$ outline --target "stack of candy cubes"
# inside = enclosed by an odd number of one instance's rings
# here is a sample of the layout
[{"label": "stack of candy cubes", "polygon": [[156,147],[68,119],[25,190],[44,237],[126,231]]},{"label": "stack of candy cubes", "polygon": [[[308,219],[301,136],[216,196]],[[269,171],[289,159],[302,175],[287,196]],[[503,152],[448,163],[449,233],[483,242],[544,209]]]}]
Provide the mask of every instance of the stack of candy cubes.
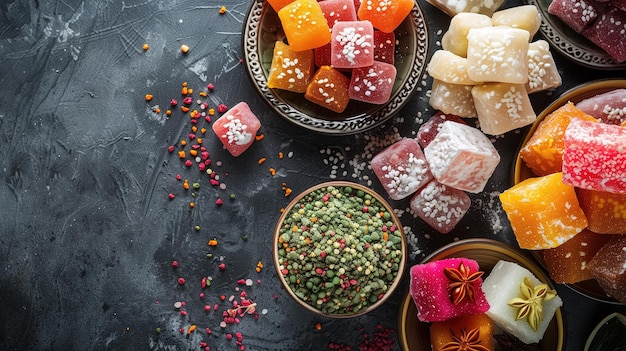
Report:
[{"label": "stack of candy cubes", "polygon": [[417,139],[405,138],[387,147],[372,158],[371,167],[380,182],[391,199],[399,200],[412,196],[410,203],[411,211],[434,229],[441,233],[448,233],[455,227],[469,209],[471,201],[466,192],[477,193],[482,191],[499,162],[500,156],[488,138],[479,130],[469,126],[457,116],[449,116],[439,112],[418,130]]},{"label": "stack of candy cubes", "polygon": [[297,0],[287,1],[273,0],[268,2],[277,12],[288,43],[279,41],[275,43],[272,61],[267,83],[268,88],[278,89],[304,94],[305,99],[312,103],[338,113],[343,112],[352,100],[373,104],[383,104],[390,100],[397,73],[394,63],[395,47],[396,42],[394,31],[410,13],[414,6],[413,0],[363,0],[357,7],[354,0]]},{"label": "stack of candy cubes", "polygon": [[524,180],[502,193],[500,199],[521,248],[542,251],[544,260],[552,278],[558,283],[572,284],[595,278],[605,293],[626,304],[626,216],[626,89],[615,89],[583,100],[577,103],[568,102],[545,117],[520,151],[520,157],[535,176]]},{"label": "stack of candy cubes", "polygon": [[525,344],[534,344],[540,342],[558,307],[562,305],[561,299],[527,269],[515,263],[506,261],[498,261],[483,282],[483,273],[477,261],[468,258],[456,257],[437,260],[413,266],[410,271],[410,279],[409,292],[418,311],[417,317],[420,321],[430,323],[430,339],[433,350],[453,349],[453,346],[465,345],[473,350],[494,350],[494,332],[496,326],[517,338]]}]

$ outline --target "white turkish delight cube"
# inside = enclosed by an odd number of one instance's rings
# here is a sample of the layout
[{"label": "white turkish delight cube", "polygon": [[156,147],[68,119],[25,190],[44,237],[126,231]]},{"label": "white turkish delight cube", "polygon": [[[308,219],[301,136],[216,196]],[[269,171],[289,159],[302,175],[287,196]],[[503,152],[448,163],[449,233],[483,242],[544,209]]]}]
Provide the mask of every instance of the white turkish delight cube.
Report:
[{"label": "white turkish delight cube", "polygon": [[442,48],[455,54],[462,57],[467,57],[467,45],[468,41],[467,36],[470,29],[477,28],[492,27],[492,21],[490,17],[482,14],[465,12],[467,13],[460,13],[451,18],[448,30],[444,34],[442,38]]},{"label": "white turkish delight cube", "polygon": [[527,30],[529,33],[531,39],[537,32],[541,23],[541,16],[538,9],[535,5],[523,5],[497,11],[491,17],[493,26],[507,26]]},{"label": "white turkish delight cube", "polygon": [[504,0],[461,0],[463,1],[455,0],[426,0],[431,4],[450,16],[453,16],[460,13],[478,13],[490,16],[504,3]]},{"label": "white turkish delight cube", "polygon": [[491,83],[474,86],[472,89],[472,94],[475,107],[477,112],[481,130],[486,134],[499,135],[518,128],[526,126],[533,123],[536,119],[536,115],[531,104],[529,97],[524,85],[520,84]]},{"label": "white turkish delight cube", "polygon": [[450,121],[446,121],[442,124],[438,134],[423,151],[434,177],[439,182],[448,186],[473,193],[481,192],[492,175],[500,160],[499,154],[486,135],[479,130],[470,126]]},{"label": "white turkish delight cube", "polygon": [[458,115],[459,117],[474,118],[478,115],[475,109],[471,92],[473,86],[469,85],[452,84],[433,79],[429,101],[430,105],[434,108],[448,114]]},{"label": "white turkish delight cube", "polygon": [[529,45],[530,34],[526,30],[504,26],[476,28],[470,30],[468,34],[467,67],[469,77],[476,82],[497,82],[519,84],[526,84],[528,77],[528,60],[527,56]]},{"label": "white turkish delight cube", "polygon": [[528,57],[528,81],[526,84],[527,93],[532,93],[558,87],[562,84],[562,79],[559,73],[555,62],[550,50],[548,42],[544,40],[538,40],[529,44]]},{"label": "white turkish delight cube", "polygon": [[436,50],[433,54],[429,62],[427,70],[429,75],[430,75],[435,79],[437,79],[446,83],[466,85],[474,85],[477,83],[469,78],[466,68],[467,62],[466,58],[457,55],[447,50]]}]

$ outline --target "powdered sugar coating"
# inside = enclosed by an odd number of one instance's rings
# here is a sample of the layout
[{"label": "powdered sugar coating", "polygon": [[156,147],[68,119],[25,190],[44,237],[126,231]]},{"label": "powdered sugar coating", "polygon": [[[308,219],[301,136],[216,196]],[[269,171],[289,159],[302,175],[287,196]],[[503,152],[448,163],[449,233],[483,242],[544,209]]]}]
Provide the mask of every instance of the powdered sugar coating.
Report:
[{"label": "powdered sugar coating", "polygon": [[430,226],[439,232],[443,234],[450,232],[458,223],[463,217],[469,208],[471,203],[469,196],[464,191],[449,187],[434,180],[432,180],[417,192],[411,200],[410,205],[411,211],[423,220]]}]

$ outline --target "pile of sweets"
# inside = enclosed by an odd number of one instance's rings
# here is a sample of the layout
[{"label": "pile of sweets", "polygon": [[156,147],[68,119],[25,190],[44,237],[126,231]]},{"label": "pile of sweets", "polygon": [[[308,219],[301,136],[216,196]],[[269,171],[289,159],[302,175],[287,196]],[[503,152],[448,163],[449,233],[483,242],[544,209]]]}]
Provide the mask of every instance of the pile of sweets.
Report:
[{"label": "pile of sweets", "polygon": [[500,161],[500,156],[490,141],[481,131],[466,124],[457,116],[448,116],[442,113],[437,113],[419,129],[417,139],[404,138],[389,146],[374,156],[369,164],[390,198],[394,200],[399,200],[412,196],[410,203],[411,211],[434,229],[441,233],[448,233],[455,227],[469,209],[471,202],[469,196],[464,192],[477,193],[482,191]]},{"label": "pile of sweets", "polygon": [[256,139],[256,134],[260,128],[261,124],[258,118],[251,110],[248,104],[244,102],[240,102],[231,108],[212,124],[212,128],[215,134],[232,156],[237,157],[249,148]]},{"label": "pile of sweets", "polygon": [[364,0],[355,5],[355,0],[327,0],[319,2],[315,0],[269,0],[270,5],[277,12],[288,43],[276,41],[267,84],[269,88],[304,94],[306,100],[340,114],[346,109],[350,101],[354,100],[372,104],[383,104],[390,100],[397,73],[394,63],[395,47],[396,43],[394,31],[410,13],[414,6],[414,0]]},{"label": "pile of sweets", "polygon": [[626,2],[619,0],[553,0],[548,7],[548,12],[562,20],[568,26],[577,33],[588,39],[599,47],[612,57],[619,63],[626,61],[626,41],[623,39],[626,34]]},{"label": "pile of sweets", "polygon": [[497,11],[490,17],[483,14],[463,12],[452,17],[449,28],[442,37],[442,48],[434,53],[428,65],[428,73],[433,77],[432,90],[429,102],[432,107],[445,113],[467,118],[478,118],[481,130],[487,134],[498,135],[533,123],[536,119],[528,94],[555,88],[561,85],[562,81],[547,43],[544,39],[530,42],[540,26],[541,18],[537,8],[531,4]]},{"label": "pile of sweets", "polygon": [[502,193],[500,199],[520,247],[531,250],[542,250],[543,258],[552,278],[558,283],[572,284],[591,279],[595,279],[606,293],[622,303],[626,303],[626,201],[626,89],[615,89],[586,99],[577,103],[568,102],[545,117],[520,151],[520,156],[524,163],[537,176],[526,179]]},{"label": "pile of sweets", "polygon": [[448,258],[412,266],[410,273],[410,294],[418,312],[418,320],[430,323],[430,339],[433,350],[446,350],[464,344],[482,350],[494,350],[493,339],[495,326],[514,336],[524,343],[531,344],[540,342],[557,308],[561,306],[562,302],[555,292],[542,283],[527,269],[511,262],[499,261],[485,280],[478,264],[475,260],[466,258]]}]

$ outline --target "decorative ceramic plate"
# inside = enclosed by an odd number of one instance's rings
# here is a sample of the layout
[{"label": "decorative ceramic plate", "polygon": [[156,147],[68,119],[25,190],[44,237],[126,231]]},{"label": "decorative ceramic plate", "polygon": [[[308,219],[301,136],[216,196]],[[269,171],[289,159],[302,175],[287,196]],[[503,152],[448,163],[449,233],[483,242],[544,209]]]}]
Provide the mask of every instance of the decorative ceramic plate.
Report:
[{"label": "decorative ceramic plate", "polygon": [[267,81],[275,42],[284,40],[284,34],[277,14],[266,1],[254,1],[244,22],[243,45],[247,71],[254,86],[261,97],[276,114],[299,126],[325,134],[345,135],[358,133],[382,124],[398,112],[407,103],[425,71],[429,44],[427,25],[422,11],[417,2],[411,12],[404,21],[396,30],[395,66],[397,70],[397,76],[390,99],[386,104],[376,105],[351,100],[344,113],[337,113],[308,101],[304,98],[304,94],[268,88]]},{"label": "decorative ceramic plate", "polygon": [[[504,243],[489,239],[476,238],[457,241],[441,248],[424,259],[422,263],[449,258],[468,258],[477,261],[482,271],[487,275],[500,259],[516,263],[528,269],[541,281],[547,284],[550,288],[554,289],[549,278],[540,267],[528,256]],[[398,337],[401,348],[405,351],[431,351],[429,331],[429,323],[422,322],[417,318],[418,311],[409,293],[407,293],[400,306],[398,325]],[[564,349],[564,338],[565,332],[564,319],[560,307],[556,312],[546,331],[540,344],[540,350],[547,351],[560,351]]]},{"label": "decorative ceramic plate", "polygon": [[[583,84],[569,90],[564,93],[539,114],[537,119],[528,132],[521,144],[520,148],[527,143],[541,122],[546,116],[565,104],[569,101],[576,103],[599,94],[620,88],[626,88],[626,80],[620,79],[609,79],[607,80],[595,81]],[[595,280],[588,280],[582,282],[566,285],[575,291],[589,298],[602,302],[619,303],[605,293]],[[518,151],[514,165],[512,184],[517,184],[525,179],[536,176],[525,164],[519,155],[519,149]],[[541,255],[537,252],[533,254],[541,261]]]},{"label": "decorative ceramic plate", "polygon": [[617,70],[626,68],[626,62],[618,63],[607,53],[586,38],[580,34],[575,32],[557,17],[548,13],[548,8],[552,0],[523,0],[528,4],[534,5],[538,8],[542,18],[540,29],[541,32],[554,48],[573,61],[584,66],[596,69],[605,70]]},{"label": "decorative ceramic plate", "polygon": [[617,350],[623,349],[626,344],[626,316],[619,313],[613,313],[601,320],[596,326],[588,338],[583,351],[594,351]]}]

